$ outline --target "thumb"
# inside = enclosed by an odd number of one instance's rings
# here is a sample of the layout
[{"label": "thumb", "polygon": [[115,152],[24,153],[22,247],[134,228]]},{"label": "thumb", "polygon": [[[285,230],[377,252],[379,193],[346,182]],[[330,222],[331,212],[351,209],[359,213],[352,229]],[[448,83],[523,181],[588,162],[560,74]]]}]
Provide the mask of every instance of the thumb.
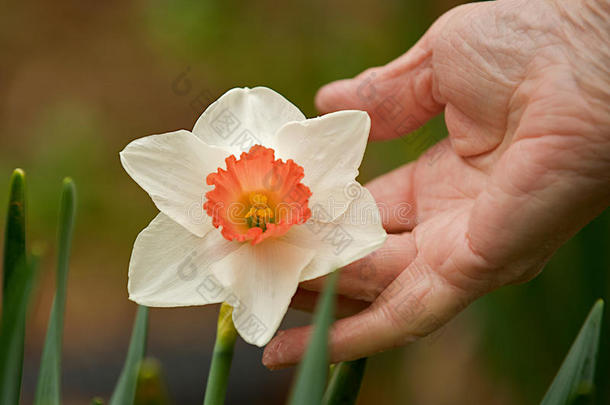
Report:
[{"label": "thumb", "polygon": [[415,130],[443,110],[443,105],[435,101],[433,94],[434,72],[432,65],[432,50],[430,46],[430,31],[412,48],[405,54],[384,66],[367,69],[354,78],[336,81],[321,88],[316,95],[315,102],[317,108],[321,113],[325,113],[347,109],[355,109],[367,111],[371,118],[371,139],[382,140],[395,138]]}]

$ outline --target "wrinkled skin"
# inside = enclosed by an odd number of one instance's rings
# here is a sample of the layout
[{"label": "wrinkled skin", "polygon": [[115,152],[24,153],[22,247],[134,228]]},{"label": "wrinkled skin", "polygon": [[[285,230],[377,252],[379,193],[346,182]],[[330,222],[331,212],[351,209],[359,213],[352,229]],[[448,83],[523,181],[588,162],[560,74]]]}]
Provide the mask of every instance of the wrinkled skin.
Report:
[{"label": "wrinkled skin", "polygon": [[[346,317],[335,322],[331,334],[332,361],[353,359],[402,345],[435,331],[478,297],[504,285],[525,282],[536,276],[557,248],[610,205],[610,2],[602,0],[562,1],[505,1],[469,4],[455,8],[442,16],[410,51],[385,66],[370,69],[354,78],[331,83],[320,90],[315,101],[321,113],[344,109],[364,109],[372,117],[372,139],[390,139],[413,130],[444,110],[449,136],[417,160],[379,178],[367,186],[385,208],[407,203],[412,207],[408,221],[393,216],[391,208],[382,210],[384,226],[390,235],[385,245],[372,255],[343,269],[338,286],[340,314]],[[270,369],[296,364],[303,352],[311,329],[307,327],[280,332],[266,348],[263,361]],[[303,283],[292,304],[296,307],[311,310],[324,279]],[[388,98],[401,105],[397,118],[378,106]]]}]

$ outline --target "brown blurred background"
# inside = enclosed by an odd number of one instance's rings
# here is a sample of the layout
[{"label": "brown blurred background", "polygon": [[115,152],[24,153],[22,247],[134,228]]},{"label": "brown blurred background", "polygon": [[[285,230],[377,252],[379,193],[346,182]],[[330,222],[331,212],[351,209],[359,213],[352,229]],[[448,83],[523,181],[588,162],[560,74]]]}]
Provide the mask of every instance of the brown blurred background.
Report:
[{"label": "brown blurred background", "polygon": [[[449,1],[310,1],[306,2],[168,1],[37,1],[4,3],[0,23],[0,201],[6,201],[9,175],[15,166],[27,170],[29,241],[46,243],[45,264],[30,316],[24,375],[24,404],[30,404],[54,286],[54,239],[61,177],[73,176],[79,191],[78,215],[69,285],[63,357],[63,403],[83,404],[96,394],[108,400],[124,359],[136,306],[126,298],[127,267],[134,238],[157,212],[147,195],[122,171],[117,154],[131,139],[181,128],[190,129],[205,106],[231,87],[265,85],[282,93],[310,116],[316,115],[312,100],[317,88],[328,81],[353,75],[368,67],[386,63],[410,47],[435,18],[456,4]],[[373,357],[369,363],[359,404],[538,404],[595,298],[609,296],[610,241],[610,216],[607,211],[562,248],[540,277],[525,285],[506,288],[478,301],[438,333],[407,348]],[[148,355],[159,359],[173,404],[201,404],[213,341],[217,307],[152,309]],[[270,372],[260,365],[261,349],[239,343],[230,382],[228,404],[283,404],[290,386],[291,370]],[[424,148],[447,134],[441,116],[416,134],[422,142],[395,141],[370,145],[360,177],[363,182],[415,158]],[[606,315],[598,382],[609,382],[608,320]],[[283,327],[308,323],[308,315],[291,311]],[[600,385],[600,403],[610,398],[607,385]]]}]

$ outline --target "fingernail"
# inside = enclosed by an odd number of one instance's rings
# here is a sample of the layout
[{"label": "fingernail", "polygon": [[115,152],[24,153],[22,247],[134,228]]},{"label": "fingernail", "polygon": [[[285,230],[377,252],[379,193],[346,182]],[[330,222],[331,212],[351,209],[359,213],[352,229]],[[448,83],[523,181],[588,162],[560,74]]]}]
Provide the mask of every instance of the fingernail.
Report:
[{"label": "fingernail", "polygon": [[280,368],[281,368],[277,363],[277,357],[275,349],[272,347],[269,349],[265,349],[264,354],[263,352],[262,362],[264,366],[271,370],[276,370]]}]

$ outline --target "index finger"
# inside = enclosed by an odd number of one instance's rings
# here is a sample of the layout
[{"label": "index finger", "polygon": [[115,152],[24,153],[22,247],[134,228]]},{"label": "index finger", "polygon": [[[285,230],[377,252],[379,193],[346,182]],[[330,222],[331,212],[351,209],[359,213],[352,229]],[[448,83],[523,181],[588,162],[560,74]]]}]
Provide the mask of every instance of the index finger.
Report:
[{"label": "index finger", "polygon": [[443,105],[435,100],[433,95],[434,73],[432,66],[432,51],[429,38],[432,34],[429,32],[405,54],[384,66],[368,69],[354,78],[336,81],[321,88],[318,92],[315,100],[316,106],[321,113],[325,113],[347,109],[367,110],[371,118],[371,140],[392,139],[413,131],[443,110]]}]

